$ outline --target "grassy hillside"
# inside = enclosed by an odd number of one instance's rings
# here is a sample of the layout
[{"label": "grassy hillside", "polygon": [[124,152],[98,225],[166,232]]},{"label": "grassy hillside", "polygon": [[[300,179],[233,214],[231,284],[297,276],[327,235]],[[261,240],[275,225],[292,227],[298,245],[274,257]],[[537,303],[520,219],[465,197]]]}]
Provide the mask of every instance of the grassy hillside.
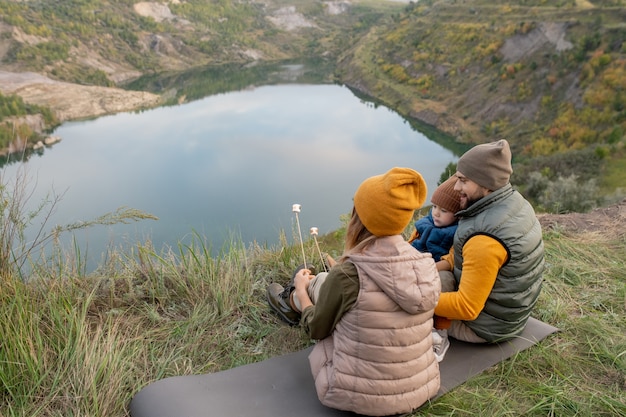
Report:
[{"label": "grassy hillside", "polygon": [[[286,283],[295,267],[302,262],[300,247],[289,246],[285,237],[278,248],[244,247],[235,241],[219,258],[211,258],[202,240],[164,255],[155,253],[149,245],[138,245],[135,255],[113,253],[101,270],[87,277],[80,273],[80,257],[55,257],[52,267],[40,268],[28,283],[3,273],[0,285],[0,416],[47,416],[128,417],[128,404],[134,395],[152,381],[172,376],[209,373],[287,353],[311,345],[300,328],[285,326],[266,304],[265,289],[270,282]],[[561,329],[558,333],[482,373],[412,415],[417,416],[626,416],[626,284],[625,200],[619,211],[593,213],[582,224],[593,228],[570,229],[574,217],[553,216],[543,220],[547,267],[542,292],[533,316]],[[340,254],[343,228],[332,235],[319,237],[320,247],[334,256]],[[304,243],[308,261],[318,259],[313,240]]]},{"label": "grassy hillside", "polygon": [[[515,182],[538,204],[555,211],[609,194],[626,184],[626,160],[624,152],[625,50],[624,1],[549,1],[493,2],[473,0],[419,1],[405,6],[377,1],[352,3],[348,13],[330,14],[329,4],[302,0],[259,3],[190,0],[151,10],[158,19],[137,13],[133,0],[0,1],[0,70],[19,73],[34,71],[63,81],[112,86],[148,73],[181,70],[204,65],[320,56],[341,61],[336,76],[359,93],[441,129],[465,144],[509,137],[515,152]],[[21,213],[23,195],[12,195],[0,177],[1,212],[0,255],[0,416],[128,416],[128,402],[139,389],[156,380],[171,376],[214,372],[300,349],[311,344],[299,328],[285,327],[266,305],[264,290],[271,281],[285,283],[300,259],[300,247],[292,247],[284,235],[277,248],[248,247],[234,241],[214,258],[203,238],[164,254],[140,241],[130,253],[111,251],[100,269],[86,276],[80,250],[70,254],[51,249],[46,258],[38,261],[33,249],[42,241],[53,241],[59,229],[40,236],[39,242],[24,242],[20,232],[36,213]],[[625,201],[617,210],[593,211],[587,216],[542,216],[547,259],[543,290],[533,316],[561,329],[558,333],[476,377],[417,412],[413,416],[451,415],[464,416],[626,416],[626,228]],[[6,118],[41,112],[53,120],[53,114],[12,97],[1,97]],[[190,97],[245,82],[251,74],[244,71],[218,85],[192,84],[185,93]],[[337,257],[341,251],[344,228],[319,239],[322,249]],[[101,223],[138,219],[143,214],[130,211],[95,220]],[[19,272],[16,263],[33,262],[28,277]],[[313,242],[306,242],[307,259],[318,259]],[[177,84],[177,74],[166,80]]]},{"label": "grassy hillside", "polygon": [[[462,146],[506,137],[513,146],[515,174],[512,181],[541,211],[583,211],[618,200],[625,192],[626,168],[626,0],[535,0],[496,3],[484,0],[422,0],[406,4],[389,1],[319,2],[308,0],[277,0],[263,3],[223,0],[215,2],[196,0],[164,3],[123,0],[70,0],[62,2],[28,2],[0,0],[0,70],[19,72],[34,71],[54,79],[83,84],[150,88],[150,74],[173,73],[170,78],[157,78],[169,83],[203,71],[206,65],[223,67],[252,62],[275,62],[279,60],[321,59],[329,66],[339,65],[333,77],[362,95],[390,107],[407,117],[440,129]],[[222,87],[199,82],[184,93],[187,100]],[[224,82],[232,86],[255,71],[249,71]],[[185,70],[187,74],[179,77],[174,72]],[[16,129],[6,124],[6,133]],[[128,83],[144,75],[138,83]]]},{"label": "grassy hillside", "polygon": [[[106,108],[128,109],[132,101],[138,109],[155,105],[155,100],[124,97],[112,90],[80,88],[56,88],[46,81],[47,92],[29,91],[28,73],[34,73],[75,85],[112,87],[125,85],[142,76],[167,72],[187,71],[208,66],[233,66],[256,62],[274,62],[292,59],[322,59],[333,63],[337,55],[348,48],[373,25],[401,8],[400,3],[368,0],[359,3],[337,2],[318,2],[309,0],[256,2],[223,0],[212,2],[197,0],[162,2],[141,2],[122,0],[21,1],[0,0],[0,71],[8,71],[0,84],[0,90],[10,102],[19,100],[12,93],[20,94],[32,104],[51,107],[50,112],[63,122],[70,113],[79,118],[100,116],[102,112],[98,109],[96,114],[84,114],[90,106],[74,106],[85,99],[107,104]],[[18,117],[10,119],[3,110],[0,114],[0,153],[20,151],[40,140],[46,129],[53,128],[56,122],[48,122],[43,128],[31,118]],[[41,78],[31,77],[30,85],[41,83]],[[208,91],[217,89],[209,87],[201,90]]]},{"label": "grassy hillside", "polygon": [[44,2],[0,0],[0,20],[5,23],[0,28],[4,46],[0,51],[1,65],[14,70],[38,72],[59,80],[96,85],[110,85],[145,73],[187,69],[195,66],[264,60],[274,60],[326,55],[333,56],[344,50],[373,24],[400,7],[396,2],[375,2],[351,4],[325,3],[305,0],[257,2],[224,0],[216,1],[189,0],[182,2],[138,2],[130,0],[72,0]]},{"label": "grassy hillside", "polygon": [[504,137],[511,142],[517,167],[514,182],[540,205],[544,199],[546,209],[554,209],[546,190],[551,187],[562,189],[570,187],[568,180],[587,190],[597,190],[604,195],[617,191],[621,196],[626,182],[625,159],[626,99],[626,3],[622,1],[593,1],[589,2],[557,1],[493,2],[476,0],[423,0],[409,5],[388,24],[376,28],[341,60],[339,77],[348,84],[409,116],[433,125],[466,143],[480,143]]}]

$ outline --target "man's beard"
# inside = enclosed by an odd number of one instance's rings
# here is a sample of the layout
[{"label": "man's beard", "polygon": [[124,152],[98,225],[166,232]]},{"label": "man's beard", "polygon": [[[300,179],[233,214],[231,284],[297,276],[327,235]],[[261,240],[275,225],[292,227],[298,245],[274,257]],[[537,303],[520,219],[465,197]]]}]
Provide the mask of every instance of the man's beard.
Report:
[{"label": "man's beard", "polygon": [[471,197],[466,194],[465,194],[463,198],[461,198],[460,203],[460,210],[464,210],[471,206],[476,202],[482,198],[481,196],[476,197],[478,196]]}]

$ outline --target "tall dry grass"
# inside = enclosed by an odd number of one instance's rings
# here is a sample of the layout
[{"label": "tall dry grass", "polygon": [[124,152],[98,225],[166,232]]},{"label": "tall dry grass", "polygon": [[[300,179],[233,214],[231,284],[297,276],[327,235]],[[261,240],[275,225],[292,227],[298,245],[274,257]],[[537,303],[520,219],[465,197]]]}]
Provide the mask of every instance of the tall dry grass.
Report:
[{"label": "tall dry grass", "polygon": [[[202,236],[197,235],[192,243],[163,252],[155,250],[149,243],[139,243],[128,252],[114,251],[104,265],[89,275],[76,266],[76,254],[55,257],[53,262],[37,261],[27,279],[12,266],[2,272],[0,292],[0,416],[32,417],[55,416],[128,416],[128,405],[134,394],[151,382],[166,377],[214,372],[300,349],[313,343],[297,328],[286,326],[268,309],[264,290],[271,281],[285,283],[302,260],[302,250],[283,234],[277,247],[246,246],[234,239],[221,248],[217,257]],[[547,263],[543,291],[535,311],[535,317],[561,329],[558,333],[475,377],[412,415],[417,416],[481,415],[508,416],[626,416],[626,239],[612,239],[602,234],[569,235],[559,230],[544,233]],[[321,249],[336,257],[341,253],[344,229],[319,237]],[[313,240],[305,239],[306,258],[321,267]]]}]

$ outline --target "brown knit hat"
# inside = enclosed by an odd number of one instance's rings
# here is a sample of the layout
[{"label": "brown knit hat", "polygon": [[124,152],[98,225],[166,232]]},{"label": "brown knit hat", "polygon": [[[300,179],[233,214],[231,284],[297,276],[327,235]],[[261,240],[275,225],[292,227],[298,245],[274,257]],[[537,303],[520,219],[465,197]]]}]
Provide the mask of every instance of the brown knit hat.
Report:
[{"label": "brown knit hat", "polygon": [[388,236],[400,234],[411,220],[415,209],[419,208],[424,204],[427,193],[427,186],[421,174],[409,168],[401,168],[395,167],[384,174],[368,178],[358,188],[354,196],[354,207],[364,226],[373,234],[377,236]]},{"label": "brown knit hat", "polygon": [[510,177],[512,173],[511,154],[509,143],[503,139],[499,141],[478,145],[467,151],[457,162],[457,171],[465,176],[479,185],[493,191],[498,189],[509,183]]},{"label": "brown knit hat", "polygon": [[460,210],[460,192],[453,190],[457,180],[456,176],[453,176],[441,184],[439,186],[434,192],[431,198],[431,203],[440,207],[450,212],[455,213]]}]

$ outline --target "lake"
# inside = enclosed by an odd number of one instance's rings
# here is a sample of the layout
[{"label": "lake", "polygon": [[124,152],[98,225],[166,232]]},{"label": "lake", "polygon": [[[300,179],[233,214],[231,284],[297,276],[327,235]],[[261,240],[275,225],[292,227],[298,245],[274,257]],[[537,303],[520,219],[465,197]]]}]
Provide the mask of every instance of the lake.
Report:
[{"label": "lake", "polygon": [[[429,199],[446,165],[458,159],[454,153],[422,134],[394,111],[359,98],[347,87],[334,84],[290,84],[267,85],[211,95],[188,103],[134,113],[125,113],[84,121],[64,123],[53,134],[63,140],[39,154],[32,154],[25,167],[36,186],[29,203],[37,203],[51,190],[63,195],[47,226],[90,220],[121,207],[131,207],[157,216],[158,220],[145,220],[127,225],[97,226],[75,233],[76,242],[92,268],[101,261],[103,252],[112,246],[124,248],[149,239],[157,249],[177,246],[178,242],[190,242],[194,234],[204,237],[215,252],[234,237],[247,244],[253,242],[269,246],[277,245],[281,230],[291,239],[296,229],[292,205],[301,204],[299,219],[303,234],[308,237],[310,227],[317,227],[321,236],[341,226],[340,216],[351,212],[353,192],[366,177],[383,173],[394,166],[410,167],[422,173],[429,187]],[[18,171],[19,164],[8,164],[3,169],[3,177],[10,178]]]}]

